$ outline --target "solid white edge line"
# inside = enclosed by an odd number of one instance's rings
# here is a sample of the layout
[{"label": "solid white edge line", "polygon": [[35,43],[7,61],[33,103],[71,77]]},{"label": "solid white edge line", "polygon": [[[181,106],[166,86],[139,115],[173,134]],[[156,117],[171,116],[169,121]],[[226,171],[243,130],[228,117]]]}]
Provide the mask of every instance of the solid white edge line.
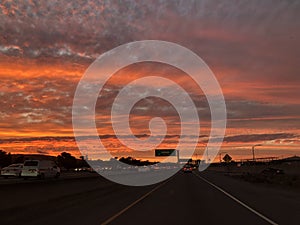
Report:
[{"label": "solid white edge line", "polygon": [[273,225],[277,225],[279,224],[275,222],[258,212],[252,208],[241,201],[224,190],[216,185],[212,183],[206,179],[197,174],[194,173],[197,177],[204,181],[218,190],[230,198],[238,203],[252,212],[269,223]]}]

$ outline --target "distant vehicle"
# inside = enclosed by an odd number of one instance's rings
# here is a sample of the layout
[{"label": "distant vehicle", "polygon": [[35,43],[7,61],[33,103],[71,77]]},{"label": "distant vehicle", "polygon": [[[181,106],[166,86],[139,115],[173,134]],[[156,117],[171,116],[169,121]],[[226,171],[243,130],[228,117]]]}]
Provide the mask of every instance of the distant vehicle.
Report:
[{"label": "distant vehicle", "polygon": [[150,170],[150,168],[146,166],[138,166],[138,172],[149,172]]},{"label": "distant vehicle", "polygon": [[186,164],[182,169],[183,172],[188,173],[192,172],[193,171],[193,167],[190,165]]},{"label": "distant vehicle", "polygon": [[60,175],[60,169],[55,163],[55,162],[48,160],[26,160],[24,163],[23,170],[22,168],[21,176],[25,178],[25,179],[29,177],[36,177],[42,179],[43,179],[46,177],[53,177],[58,178]]},{"label": "distant vehicle", "polygon": [[192,167],[193,170],[196,170],[197,168],[196,164],[195,166],[194,164]]},{"label": "distant vehicle", "polygon": [[22,170],[23,166],[23,164],[13,164],[3,168],[1,170],[1,176],[5,177],[3,178],[14,177],[20,177],[21,175]]},{"label": "distant vehicle", "polygon": [[81,167],[79,168],[75,168],[74,171],[77,172],[94,172],[94,170],[90,167]]}]

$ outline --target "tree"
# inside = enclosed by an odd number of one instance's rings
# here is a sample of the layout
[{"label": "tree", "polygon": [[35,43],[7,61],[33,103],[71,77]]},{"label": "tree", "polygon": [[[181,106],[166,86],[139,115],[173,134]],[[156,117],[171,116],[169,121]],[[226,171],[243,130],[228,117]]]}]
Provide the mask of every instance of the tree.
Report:
[{"label": "tree", "polygon": [[0,167],[2,168],[7,166],[11,164],[12,163],[12,159],[11,154],[4,151],[5,150],[0,150]]},{"label": "tree", "polygon": [[77,166],[81,168],[84,167],[90,167],[88,163],[85,161],[84,156],[80,156],[80,160],[77,161]]},{"label": "tree", "polygon": [[65,168],[68,169],[76,168],[77,166],[77,162],[76,158],[69,153],[65,152],[62,152],[61,154],[57,156],[57,161],[60,167],[61,166]]},{"label": "tree", "polygon": [[121,162],[125,163],[129,165],[138,166],[143,166],[152,165],[156,163],[154,162],[149,162],[149,160],[143,161],[144,160],[139,160],[129,156],[130,157],[122,157],[118,160]]},{"label": "tree", "polygon": [[22,155],[18,156],[15,158],[13,163],[23,163],[25,161],[24,156],[25,155]]}]

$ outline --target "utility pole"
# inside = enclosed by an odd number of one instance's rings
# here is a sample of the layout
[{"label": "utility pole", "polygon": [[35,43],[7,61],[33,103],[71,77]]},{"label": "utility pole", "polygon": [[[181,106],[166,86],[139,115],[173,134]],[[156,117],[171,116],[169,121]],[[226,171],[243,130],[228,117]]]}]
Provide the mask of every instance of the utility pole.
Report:
[{"label": "utility pole", "polygon": [[262,144],[255,144],[257,145],[253,145],[252,148],[253,162],[255,161],[255,147],[258,146],[262,146]]},{"label": "utility pole", "polygon": [[210,159],[209,158],[208,147],[206,147],[207,159],[207,163],[209,163]]}]

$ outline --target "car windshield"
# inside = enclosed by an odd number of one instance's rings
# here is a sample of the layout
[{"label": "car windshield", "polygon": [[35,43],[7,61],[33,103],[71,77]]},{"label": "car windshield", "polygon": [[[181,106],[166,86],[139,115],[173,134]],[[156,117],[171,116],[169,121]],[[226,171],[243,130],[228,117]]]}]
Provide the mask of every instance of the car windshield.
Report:
[{"label": "car windshield", "polygon": [[38,161],[26,161],[24,165],[25,166],[37,166],[38,165]]}]

